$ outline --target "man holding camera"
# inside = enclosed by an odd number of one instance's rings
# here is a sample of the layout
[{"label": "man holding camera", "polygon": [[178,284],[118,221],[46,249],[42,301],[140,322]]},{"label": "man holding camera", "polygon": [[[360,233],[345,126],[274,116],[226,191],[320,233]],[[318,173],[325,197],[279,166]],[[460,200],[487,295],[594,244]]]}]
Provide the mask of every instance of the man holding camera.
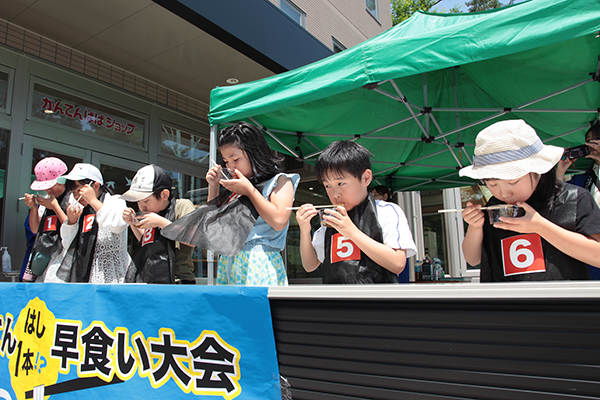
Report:
[{"label": "man holding camera", "polygon": [[[589,148],[589,153],[584,157],[594,160],[594,164],[585,173],[573,175],[568,182],[571,184],[582,187],[590,191],[594,198],[596,203],[600,206],[600,182],[598,178],[600,163],[600,121],[595,121],[585,135],[585,145]],[[557,167],[557,178],[564,181],[567,169],[574,163],[576,158],[583,156],[583,153],[574,157],[567,148],[565,152],[566,157],[558,162]],[[592,280],[600,280],[600,270],[597,268],[590,268],[590,271]]]}]

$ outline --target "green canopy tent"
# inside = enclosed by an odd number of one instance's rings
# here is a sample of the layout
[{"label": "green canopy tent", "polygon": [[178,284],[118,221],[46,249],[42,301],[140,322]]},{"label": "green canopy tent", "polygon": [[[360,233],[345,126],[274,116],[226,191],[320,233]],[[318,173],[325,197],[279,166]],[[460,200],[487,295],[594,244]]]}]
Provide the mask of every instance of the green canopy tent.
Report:
[{"label": "green canopy tent", "polygon": [[564,147],[581,144],[590,122],[597,118],[600,106],[599,68],[600,40],[600,0],[532,0],[496,10],[466,14],[432,14],[418,11],[409,19],[385,32],[354,47],[309,65],[265,79],[230,87],[219,87],[212,90],[209,116],[214,134],[220,125],[246,119],[262,127],[272,147],[309,163],[332,141],[344,139],[357,140],[373,153],[373,172],[380,183],[388,183],[395,190],[423,190],[470,185],[472,180],[458,177],[458,169],[471,163],[476,134],[483,128],[501,119],[524,119],[534,127],[544,142]]}]

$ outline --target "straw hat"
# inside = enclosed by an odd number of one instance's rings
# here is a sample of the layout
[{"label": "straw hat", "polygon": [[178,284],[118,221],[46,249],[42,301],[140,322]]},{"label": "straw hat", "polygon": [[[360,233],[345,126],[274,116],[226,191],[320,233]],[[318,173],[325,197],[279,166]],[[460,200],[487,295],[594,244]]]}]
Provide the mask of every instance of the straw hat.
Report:
[{"label": "straw hat", "polygon": [[508,180],[517,179],[531,172],[541,174],[548,172],[560,159],[564,151],[564,148],[548,145],[544,145],[533,128],[521,120],[508,120],[496,123],[484,129],[477,135],[473,161],[473,165],[462,168],[459,172],[459,176],[465,176],[475,179],[495,179]]},{"label": "straw hat", "polygon": [[61,159],[54,157],[45,157],[36,164],[34,171],[36,178],[30,186],[31,189],[40,191],[52,188],[57,182],[57,178],[64,174],[67,170],[67,166]]}]

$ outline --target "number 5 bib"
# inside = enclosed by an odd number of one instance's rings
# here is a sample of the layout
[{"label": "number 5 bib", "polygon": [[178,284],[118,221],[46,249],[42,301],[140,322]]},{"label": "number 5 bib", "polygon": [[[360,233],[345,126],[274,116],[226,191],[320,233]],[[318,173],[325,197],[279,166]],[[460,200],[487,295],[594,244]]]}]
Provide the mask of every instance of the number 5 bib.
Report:
[{"label": "number 5 bib", "polygon": [[546,271],[543,251],[542,247],[541,238],[538,234],[527,234],[509,237],[501,240],[501,244],[503,260],[504,275],[507,276],[542,272]]},{"label": "number 5 bib", "polygon": [[336,263],[341,261],[350,260],[361,260],[361,252],[359,248],[351,240],[344,237],[340,233],[335,233],[331,239],[331,263]]}]

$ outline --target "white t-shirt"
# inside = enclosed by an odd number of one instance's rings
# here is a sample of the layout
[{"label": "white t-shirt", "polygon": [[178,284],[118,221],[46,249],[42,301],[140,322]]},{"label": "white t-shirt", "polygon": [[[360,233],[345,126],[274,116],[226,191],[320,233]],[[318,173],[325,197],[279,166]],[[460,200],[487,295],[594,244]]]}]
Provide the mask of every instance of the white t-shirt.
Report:
[{"label": "white t-shirt", "polygon": [[[401,249],[405,251],[407,258],[416,255],[416,247],[405,215],[402,209],[396,204],[380,200],[376,200],[377,218],[383,232],[383,243],[394,249]],[[324,260],[325,227],[321,227],[313,234],[312,244],[315,251],[320,262]]]},{"label": "white t-shirt", "polygon": [[[95,249],[90,274],[90,283],[124,283],[125,274],[130,263],[131,259],[127,251],[127,232],[128,224],[122,219],[122,213],[127,206],[125,201],[121,199],[119,195],[111,195],[107,193],[104,198],[103,207],[95,213],[95,218],[98,224],[98,230]],[[61,235],[63,247],[63,252],[55,264],[51,261],[41,280],[45,282],[63,282],[55,275],[66,252],[79,233],[79,224],[70,225],[65,222],[61,227]]]}]

